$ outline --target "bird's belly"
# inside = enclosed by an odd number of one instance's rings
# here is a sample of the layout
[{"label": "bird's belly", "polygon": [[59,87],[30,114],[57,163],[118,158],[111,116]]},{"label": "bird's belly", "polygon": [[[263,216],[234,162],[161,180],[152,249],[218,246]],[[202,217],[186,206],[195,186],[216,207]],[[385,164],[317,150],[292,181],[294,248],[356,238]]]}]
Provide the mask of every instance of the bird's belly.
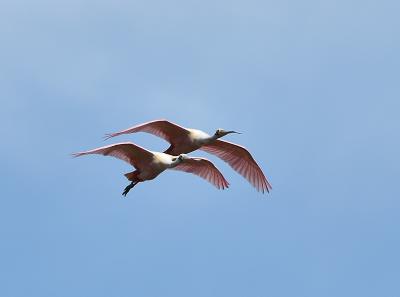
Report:
[{"label": "bird's belly", "polygon": [[158,166],[152,166],[150,170],[146,170],[141,172],[138,176],[140,180],[144,181],[147,180],[151,180],[155,178],[166,169]]},{"label": "bird's belly", "polygon": [[198,149],[200,146],[197,145],[193,143],[189,144],[186,144],[182,146],[179,147],[179,151],[180,151],[178,154],[184,153],[182,154],[190,153]]},{"label": "bird's belly", "polygon": [[143,181],[147,180],[151,180],[157,177],[160,173],[160,172],[155,173],[155,172],[150,173],[148,172],[141,172],[138,176],[139,179]]},{"label": "bird's belly", "polygon": [[185,154],[190,153],[198,149],[203,145],[197,142],[190,139],[183,142],[177,143],[174,147],[170,154],[174,155]]}]

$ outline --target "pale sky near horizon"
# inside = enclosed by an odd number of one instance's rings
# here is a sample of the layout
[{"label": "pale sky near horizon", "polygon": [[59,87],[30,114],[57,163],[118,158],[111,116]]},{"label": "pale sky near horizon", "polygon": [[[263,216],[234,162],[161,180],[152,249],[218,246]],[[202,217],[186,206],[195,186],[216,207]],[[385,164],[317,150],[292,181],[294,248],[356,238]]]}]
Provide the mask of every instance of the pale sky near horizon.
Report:
[{"label": "pale sky near horizon", "polygon": [[[398,1],[292,1],[93,1],[5,0],[0,8],[0,133],[2,137],[0,152],[1,194],[0,219],[0,297],[57,297],[140,296],[147,297],[210,296],[249,297],[270,296],[323,297],[352,296],[400,296],[399,217],[400,129],[400,25]],[[219,191],[198,177],[178,172],[165,172],[155,180],[138,185],[123,200],[121,193],[128,182],[122,174],[132,169],[117,159],[98,156],[72,159],[70,153],[113,143],[101,140],[104,134],[157,118],[166,118],[182,125],[212,133],[219,127],[244,132],[225,138],[247,147],[264,170],[273,187],[271,194],[262,195],[219,159],[201,152],[191,153],[211,159],[231,184],[229,190]],[[114,141],[132,141],[149,149],[161,151],[168,147],[164,141],[145,133],[120,137]]]}]

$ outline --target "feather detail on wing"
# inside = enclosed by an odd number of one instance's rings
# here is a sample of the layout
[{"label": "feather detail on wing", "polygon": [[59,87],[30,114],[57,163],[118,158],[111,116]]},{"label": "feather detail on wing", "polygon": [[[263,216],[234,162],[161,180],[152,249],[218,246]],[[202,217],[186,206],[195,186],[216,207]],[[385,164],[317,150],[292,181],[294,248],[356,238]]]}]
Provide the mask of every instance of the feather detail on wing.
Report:
[{"label": "feather detail on wing", "polygon": [[202,158],[190,158],[185,160],[172,169],[194,174],[206,180],[212,184],[219,189],[224,189],[229,187],[229,184],[224,177],[221,172],[217,169],[213,163],[206,159]]},{"label": "feather detail on wing", "polygon": [[147,164],[153,160],[153,154],[149,151],[141,147],[129,142],[119,143],[106,146],[87,151],[71,154],[75,157],[92,154],[98,154],[106,156],[111,156],[122,160],[132,165],[137,169],[145,168]]},{"label": "feather detail on wing", "polygon": [[216,140],[212,143],[207,145],[202,146],[200,149],[215,155],[220,158],[224,161],[228,163],[231,167],[245,178],[259,191],[263,193],[266,191],[268,192],[272,188],[262,171],[254,159],[248,151],[244,147],[225,141],[220,140]]},{"label": "feather detail on wing", "polygon": [[188,130],[178,125],[173,123],[166,120],[156,120],[131,127],[125,130],[113,133],[107,134],[105,135],[105,139],[107,139],[124,134],[127,134],[139,132],[146,132],[154,135],[164,139],[172,144],[176,142],[180,137],[185,136],[189,134]]}]

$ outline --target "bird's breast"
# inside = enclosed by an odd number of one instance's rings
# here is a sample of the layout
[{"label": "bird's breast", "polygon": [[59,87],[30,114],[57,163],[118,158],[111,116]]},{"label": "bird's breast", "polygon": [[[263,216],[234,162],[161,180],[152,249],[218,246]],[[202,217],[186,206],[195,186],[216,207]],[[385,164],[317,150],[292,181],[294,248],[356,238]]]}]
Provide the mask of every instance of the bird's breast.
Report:
[{"label": "bird's breast", "polygon": [[156,177],[165,170],[166,170],[171,162],[171,156],[168,155],[163,153],[153,152],[153,159],[146,168],[144,171],[143,169],[139,175],[139,178],[143,180],[150,180],[155,178]]},{"label": "bird's breast", "polygon": [[163,153],[153,152],[153,159],[152,166],[156,168],[163,169],[165,170],[167,168],[171,165],[172,161],[172,156],[168,154]]},{"label": "bird's breast", "polygon": [[190,133],[189,132],[189,137],[191,144],[194,149],[197,149],[203,145],[207,143],[208,143],[211,138],[212,137],[208,134],[200,130],[193,129],[189,129]]}]

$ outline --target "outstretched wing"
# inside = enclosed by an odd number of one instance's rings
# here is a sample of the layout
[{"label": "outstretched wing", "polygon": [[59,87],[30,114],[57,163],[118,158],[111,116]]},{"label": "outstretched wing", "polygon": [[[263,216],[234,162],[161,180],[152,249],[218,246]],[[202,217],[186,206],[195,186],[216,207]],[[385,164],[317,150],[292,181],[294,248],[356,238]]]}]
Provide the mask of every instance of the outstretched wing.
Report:
[{"label": "outstretched wing", "polygon": [[229,187],[229,184],[224,177],[221,172],[217,169],[213,163],[206,159],[202,158],[188,158],[183,161],[172,169],[186,172],[194,174],[206,180],[212,184],[219,189],[224,189]]},{"label": "outstretched wing", "polygon": [[138,125],[132,127],[115,133],[106,134],[105,139],[107,139],[124,134],[127,134],[139,132],[146,132],[157,136],[162,138],[172,144],[174,144],[180,137],[185,136],[189,134],[188,130],[174,123],[170,122],[166,120],[157,120]]},{"label": "outstretched wing", "polygon": [[106,146],[87,151],[71,154],[75,157],[92,154],[98,154],[106,156],[112,156],[127,162],[139,170],[146,167],[153,159],[153,153],[141,147],[129,142],[119,143]]},{"label": "outstretched wing", "polygon": [[200,149],[215,155],[220,158],[224,161],[228,163],[231,167],[245,178],[259,191],[264,192],[265,191],[269,192],[272,188],[263,173],[261,169],[256,162],[249,152],[244,147],[225,141],[217,140],[212,143],[207,145],[202,146]]}]

